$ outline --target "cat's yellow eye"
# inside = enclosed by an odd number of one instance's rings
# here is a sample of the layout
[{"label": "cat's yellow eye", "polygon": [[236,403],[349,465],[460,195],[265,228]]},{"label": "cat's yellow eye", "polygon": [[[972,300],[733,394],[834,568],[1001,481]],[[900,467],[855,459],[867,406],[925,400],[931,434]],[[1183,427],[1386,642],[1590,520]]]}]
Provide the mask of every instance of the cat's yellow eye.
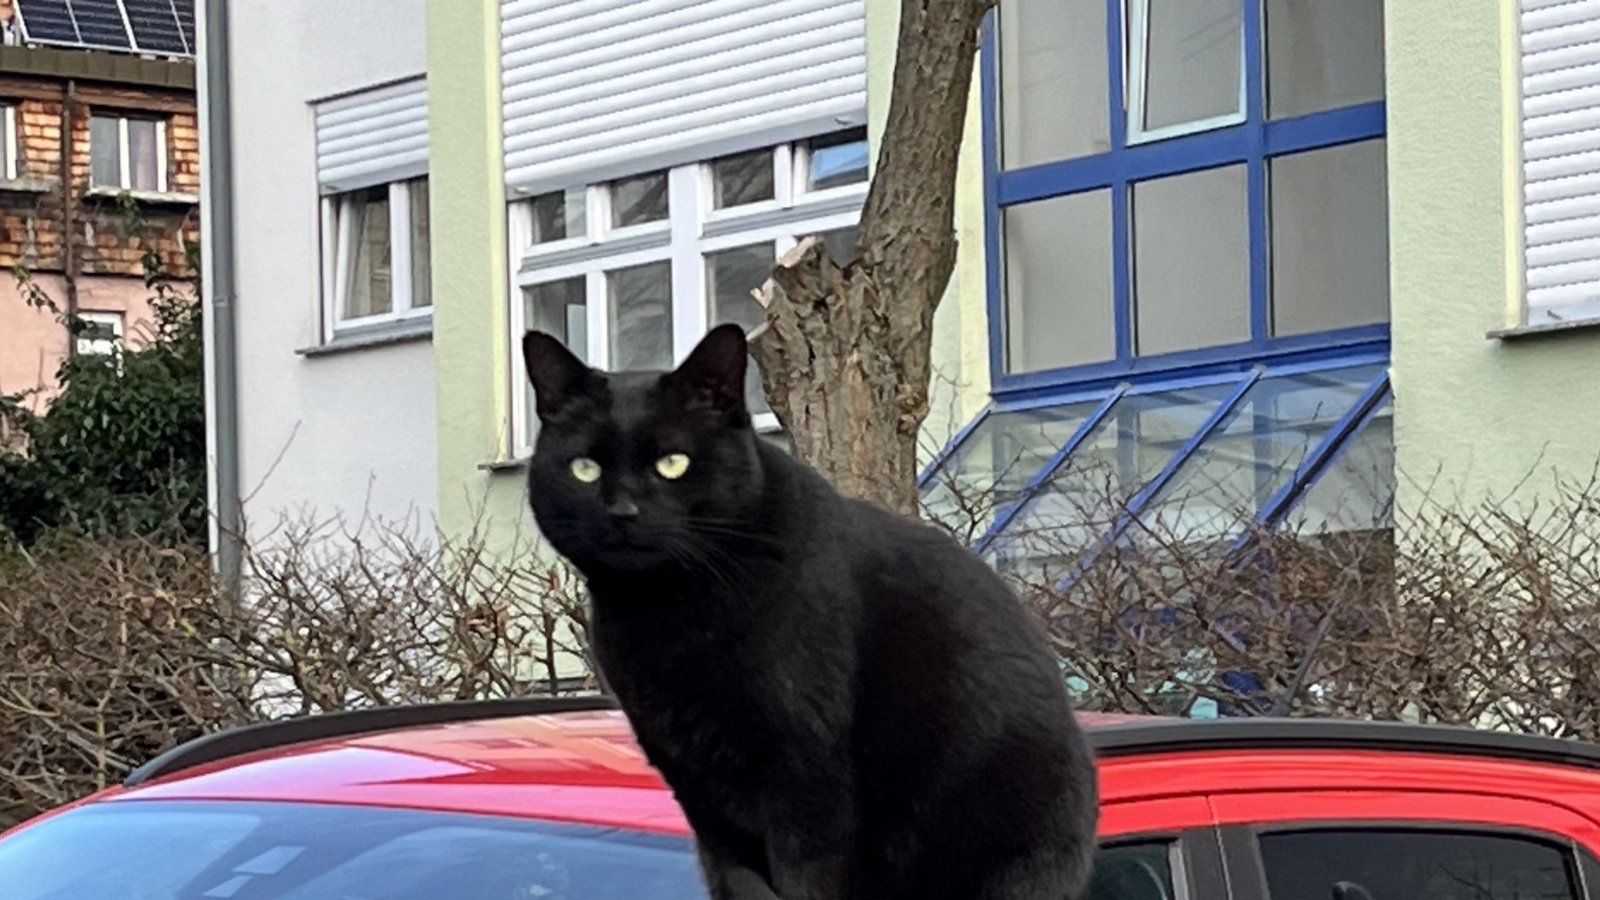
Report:
[{"label": "cat's yellow eye", "polygon": [[590,484],[599,480],[601,476],[601,468],[598,463],[588,457],[578,457],[573,459],[569,465],[569,469],[573,477],[580,482]]},{"label": "cat's yellow eye", "polygon": [[680,478],[688,471],[690,460],[687,455],[680,453],[675,453],[661,457],[655,464],[656,471],[663,478],[669,480],[676,480]]}]

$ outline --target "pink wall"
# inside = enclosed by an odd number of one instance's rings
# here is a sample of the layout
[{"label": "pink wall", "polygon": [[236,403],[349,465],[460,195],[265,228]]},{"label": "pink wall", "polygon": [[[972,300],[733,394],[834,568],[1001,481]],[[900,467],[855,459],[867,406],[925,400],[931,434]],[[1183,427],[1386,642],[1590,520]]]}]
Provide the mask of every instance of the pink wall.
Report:
[{"label": "pink wall", "polygon": [[[56,390],[55,373],[67,354],[69,335],[50,312],[30,308],[13,278],[6,274],[0,281],[0,395],[38,387],[44,388],[32,404],[38,412]],[[129,346],[137,347],[152,318],[149,302],[150,291],[141,279],[111,276],[80,276],[79,281],[79,312],[119,313],[123,318],[123,330]],[[66,295],[63,278],[59,275],[39,272],[34,280],[53,299],[64,307]]]}]

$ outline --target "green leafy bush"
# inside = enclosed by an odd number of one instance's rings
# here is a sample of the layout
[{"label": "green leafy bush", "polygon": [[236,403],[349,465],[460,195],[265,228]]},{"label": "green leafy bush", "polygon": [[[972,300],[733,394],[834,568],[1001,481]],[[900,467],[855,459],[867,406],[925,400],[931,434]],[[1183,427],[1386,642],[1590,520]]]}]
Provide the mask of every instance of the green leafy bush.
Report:
[{"label": "green leafy bush", "polygon": [[[177,541],[203,543],[207,534],[203,354],[203,334],[198,280],[168,278],[152,241],[146,241],[145,280],[152,293],[153,322],[142,328],[134,347],[106,355],[71,356],[57,373],[62,390],[44,413],[33,414],[24,403],[25,395],[0,396],[0,413],[12,437],[0,451],[0,543],[29,545],[51,530],[66,528],[88,534],[165,536]],[[60,308],[21,267],[15,273],[27,303],[51,311],[74,338],[91,326]],[[142,228],[135,211],[130,213],[129,228]]]}]

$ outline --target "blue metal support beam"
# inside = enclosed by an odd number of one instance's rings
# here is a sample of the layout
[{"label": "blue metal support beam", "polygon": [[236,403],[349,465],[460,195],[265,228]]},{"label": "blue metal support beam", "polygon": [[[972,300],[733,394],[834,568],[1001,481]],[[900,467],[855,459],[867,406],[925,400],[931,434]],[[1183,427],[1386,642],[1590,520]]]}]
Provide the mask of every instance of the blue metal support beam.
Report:
[{"label": "blue metal support beam", "polygon": [[1229,397],[1224,400],[1188,441],[1183,444],[1159,474],[1130,500],[1126,509],[1108,533],[1059,586],[1059,592],[1067,592],[1098,561],[1107,548],[1115,544],[1149,504],[1171,480],[1194,453],[1232,413],[1242,400],[1261,379],[1264,370],[1257,366],[1246,378],[1241,380]]},{"label": "blue metal support beam", "polygon": [[1387,398],[1390,388],[1390,373],[1386,370],[1366,389],[1353,407],[1335,426],[1328,436],[1296,474],[1295,478],[1278,493],[1263,509],[1257,522],[1264,527],[1274,527],[1334,461],[1349,439],[1363,428],[1373,413]]},{"label": "blue metal support beam", "polygon": [[1127,393],[1128,385],[1120,385],[1107,396],[1056,454],[1030,481],[1020,494],[1017,500],[1000,513],[974,548],[974,552],[981,557],[994,541],[1038,492],[1045,486],[1064,463],[1102,423],[1111,409]]},{"label": "blue metal support beam", "polygon": [[1261,509],[1257,518],[1257,526],[1261,528],[1274,527],[1294,504],[1328,467],[1349,438],[1359,431],[1371,413],[1383,402],[1390,388],[1390,377],[1387,367],[1363,392],[1349,410],[1334,425],[1329,433],[1300,466],[1292,477]]},{"label": "blue metal support beam", "polygon": [[977,428],[995,411],[992,403],[959,431],[941,450],[917,478],[917,489],[924,490],[943,466]]}]

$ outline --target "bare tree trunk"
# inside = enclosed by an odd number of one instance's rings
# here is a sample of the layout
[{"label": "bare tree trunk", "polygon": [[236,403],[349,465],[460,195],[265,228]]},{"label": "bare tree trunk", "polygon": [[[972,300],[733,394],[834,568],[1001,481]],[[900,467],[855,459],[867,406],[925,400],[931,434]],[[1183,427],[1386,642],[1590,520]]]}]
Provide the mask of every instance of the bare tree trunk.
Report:
[{"label": "bare tree trunk", "polygon": [[956,253],[953,217],[956,172],[981,21],[991,0],[903,0],[888,120],[861,223],[858,258],[840,267],[818,240],[804,242],[778,264],[762,295],[769,319],[752,346],[770,403],[794,442],[796,454],[845,492],[909,515],[917,514],[917,437],[929,410],[933,316],[952,274]]}]

